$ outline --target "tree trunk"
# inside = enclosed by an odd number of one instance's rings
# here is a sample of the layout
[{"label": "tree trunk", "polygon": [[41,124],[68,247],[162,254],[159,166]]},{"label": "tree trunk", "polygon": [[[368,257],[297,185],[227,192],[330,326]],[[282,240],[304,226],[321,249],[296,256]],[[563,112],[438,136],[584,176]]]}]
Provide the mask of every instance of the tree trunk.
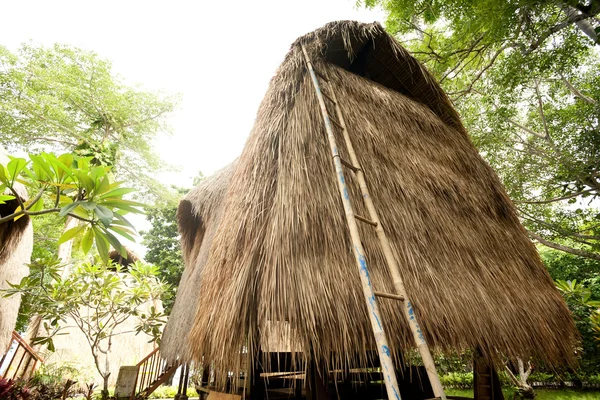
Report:
[{"label": "tree trunk", "polygon": [[[592,40],[596,44],[600,44],[598,36],[593,25],[587,20],[581,20],[576,22],[576,24],[581,31]],[[576,8],[570,5],[566,5],[562,8],[568,18],[579,15],[580,11]]]}]

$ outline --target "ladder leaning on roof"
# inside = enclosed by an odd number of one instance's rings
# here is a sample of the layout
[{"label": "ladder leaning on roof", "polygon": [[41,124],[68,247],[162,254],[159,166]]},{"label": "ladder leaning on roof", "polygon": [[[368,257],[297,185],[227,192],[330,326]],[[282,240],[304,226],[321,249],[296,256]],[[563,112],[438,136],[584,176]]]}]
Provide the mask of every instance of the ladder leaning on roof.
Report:
[{"label": "ladder leaning on roof", "polygon": [[[329,78],[315,70],[304,45],[302,45],[302,50],[314,87],[318,99],[328,138],[337,177],[340,192],[353,245],[356,262],[359,269],[364,294],[376,342],[387,393],[389,399],[400,399],[400,394],[386,336],[381,323],[381,316],[376,297],[384,297],[402,301],[404,313],[423,361],[435,396],[442,400],[446,399],[432,356],[415,316],[412,305],[407,296],[404,284],[399,272],[399,268],[384,230],[380,222],[377,212],[370,196],[363,172],[360,166],[352,145],[341,110],[331,83],[329,87],[330,96],[322,92],[319,82],[319,78],[329,84]],[[364,251],[356,220],[374,227],[381,245],[397,294],[392,294],[377,292],[372,288]],[[369,218],[354,213],[344,175],[343,166],[349,168],[355,175],[359,184],[364,203],[369,213]],[[342,131],[345,143],[350,157],[349,162],[341,159],[334,136],[333,124]],[[325,102],[325,98],[334,105],[337,121],[330,118]]]}]

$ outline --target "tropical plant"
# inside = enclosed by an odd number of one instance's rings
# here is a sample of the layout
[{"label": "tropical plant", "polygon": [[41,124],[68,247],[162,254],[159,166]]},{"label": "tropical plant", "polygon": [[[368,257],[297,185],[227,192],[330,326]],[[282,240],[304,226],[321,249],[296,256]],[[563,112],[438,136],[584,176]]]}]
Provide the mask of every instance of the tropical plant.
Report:
[{"label": "tropical plant", "polygon": [[[37,300],[31,305],[32,312],[41,317],[47,335],[34,338],[31,343],[47,345],[50,351],[54,351],[53,338],[66,330],[67,321],[74,325],[86,338],[97,369],[104,382],[103,390],[107,395],[113,337],[127,333],[145,333],[149,340],[158,340],[164,321],[162,312],[154,306],[154,301],[159,300],[166,287],[157,277],[157,267],[138,262],[128,266],[127,272],[118,264],[107,263],[82,263],[66,276],[60,273],[63,267],[58,260],[35,260],[30,266],[31,273],[18,284],[12,284],[6,295],[21,294]],[[125,328],[124,323],[132,318],[137,322],[134,328]]]},{"label": "tropical plant", "polygon": [[[84,253],[88,253],[94,243],[103,261],[108,262],[109,247],[112,246],[124,255],[126,251],[115,234],[133,240],[134,228],[124,215],[128,213],[143,213],[142,204],[122,198],[134,189],[122,187],[122,182],[113,182],[109,167],[92,165],[90,157],[78,157],[67,153],[57,157],[51,153],[29,154],[29,160],[12,156],[6,166],[0,164],[0,202],[15,201],[19,204],[12,213],[0,216],[0,224],[27,216],[36,216],[53,213],[62,218],[71,217],[82,222],[63,233],[57,244],[70,240],[79,235],[81,247]],[[16,183],[22,183],[34,194],[30,200],[23,201],[16,188]]]}]

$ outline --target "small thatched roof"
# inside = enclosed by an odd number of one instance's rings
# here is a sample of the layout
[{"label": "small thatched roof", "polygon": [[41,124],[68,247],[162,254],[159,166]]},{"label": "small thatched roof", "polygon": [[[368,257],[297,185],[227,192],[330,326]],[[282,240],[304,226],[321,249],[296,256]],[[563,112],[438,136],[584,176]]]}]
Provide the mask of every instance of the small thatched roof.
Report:
[{"label": "small thatched roof", "polygon": [[128,256],[124,257],[118,250],[114,249],[110,250],[108,255],[110,260],[115,263],[127,268],[132,264],[138,261],[143,261],[134,251],[126,247],[125,246],[126,255]]},{"label": "small thatched roof", "polygon": [[[19,283],[28,273],[27,265],[30,261],[33,245],[33,230],[31,220],[27,215],[15,221],[14,220],[0,224],[0,290],[10,289],[9,283]],[[7,298],[0,296],[0,356],[6,350],[11,340],[12,331],[14,330],[20,304],[20,295],[14,295]],[[0,217],[12,214],[19,205],[19,201],[15,199],[0,205]],[[25,202],[28,198],[26,187],[16,182],[15,189],[21,201]],[[0,146],[0,164],[6,165],[9,160]]]},{"label": "small thatched roof", "polygon": [[202,271],[207,261],[210,248],[216,229],[221,218],[221,212],[224,201],[224,196],[229,186],[229,180],[236,166],[235,161],[213,175],[205,179],[183,199],[180,203],[177,215],[181,234],[181,242],[185,267],[178,290],[176,300],[161,340],[161,353],[169,359],[174,360],[180,357],[187,360],[191,358],[191,353],[188,344],[187,335],[191,330],[200,296],[200,286],[202,279]]},{"label": "small thatched roof", "polygon": [[[176,344],[171,330],[180,330],[183,338],[188,336],[192,357],[212,363],[220,374],[240,368],[240,351],[247,345],[253,355],[261,336],[273,322],[286,322],[293,340],[310,357],[337,364],[365,362],[374,342],[318,104],[299,46],[304,43],[318,70],[328,73],[339,100],[373,198],[400,265],[402,276],[427,340],[435,350],[480,349],[486,356],[535,357],[554,365],[570,360],[576,335],[570,313],[539,258],[496,174],[478,154],[448,99],[431,75],[378,24],[335,22],[296,40],[278,71],[260,107],[253,130],[236,165],[199,186],[180,206],[179,217],[186,268],[163,344],[165,354],[188,357],[186,342]],[[380,304],[394,354],[401,355],[414,347],[398,301],[382,300]],[[373,228],[360,226],[374,287],[381,291],[394,292]],[[355,181],[349,172],[347,178],[357,214],[367,215]],[[336,134],[342,157],[346,154],[340,132]]]}]

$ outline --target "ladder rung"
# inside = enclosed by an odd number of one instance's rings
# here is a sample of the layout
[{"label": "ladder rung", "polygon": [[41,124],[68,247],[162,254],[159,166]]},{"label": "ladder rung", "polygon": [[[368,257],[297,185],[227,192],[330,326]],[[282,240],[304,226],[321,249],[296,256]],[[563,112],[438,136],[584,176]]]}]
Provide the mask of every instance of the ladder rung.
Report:
[{"label": "ladder rung", "polygon": [[329,118],[332,123],[338,127],[338,128],[343,130],[344,129],[342,125],[336,120],[330,117],[331,118]]},{"label": "ladder rung", "polygon": [[374,291],[374,295],[378,297],[380,297],[392,299],[397,300],[404,301],[404,297],[399,295],[388,293]]},{"label": "ladder rung", "polygon": [[318,77],[322,80],[328,83],[329,83],[329,79],[322,74],[316,69],[313,68],[313,70]]},{"label": "ladder rung", "polygon": [[326,93],[324,92],[326,91],[321,90],[321,95],[322,93],[323,97],[327,98],[329,101],[335,105],[338,103]]},{"label": "ladder rung", "polygon": [[363,222],[376,227],[378,225],[377,222],[375,222],[359,215],[358,214],[354,214],[355,218]]},{"label": "ladder rung", "polygon": [[350,169],[354,172],[357,172],[361,169],[357,167],[346,161],[340,157],[340,160],[342,164],[343,165]]}]

